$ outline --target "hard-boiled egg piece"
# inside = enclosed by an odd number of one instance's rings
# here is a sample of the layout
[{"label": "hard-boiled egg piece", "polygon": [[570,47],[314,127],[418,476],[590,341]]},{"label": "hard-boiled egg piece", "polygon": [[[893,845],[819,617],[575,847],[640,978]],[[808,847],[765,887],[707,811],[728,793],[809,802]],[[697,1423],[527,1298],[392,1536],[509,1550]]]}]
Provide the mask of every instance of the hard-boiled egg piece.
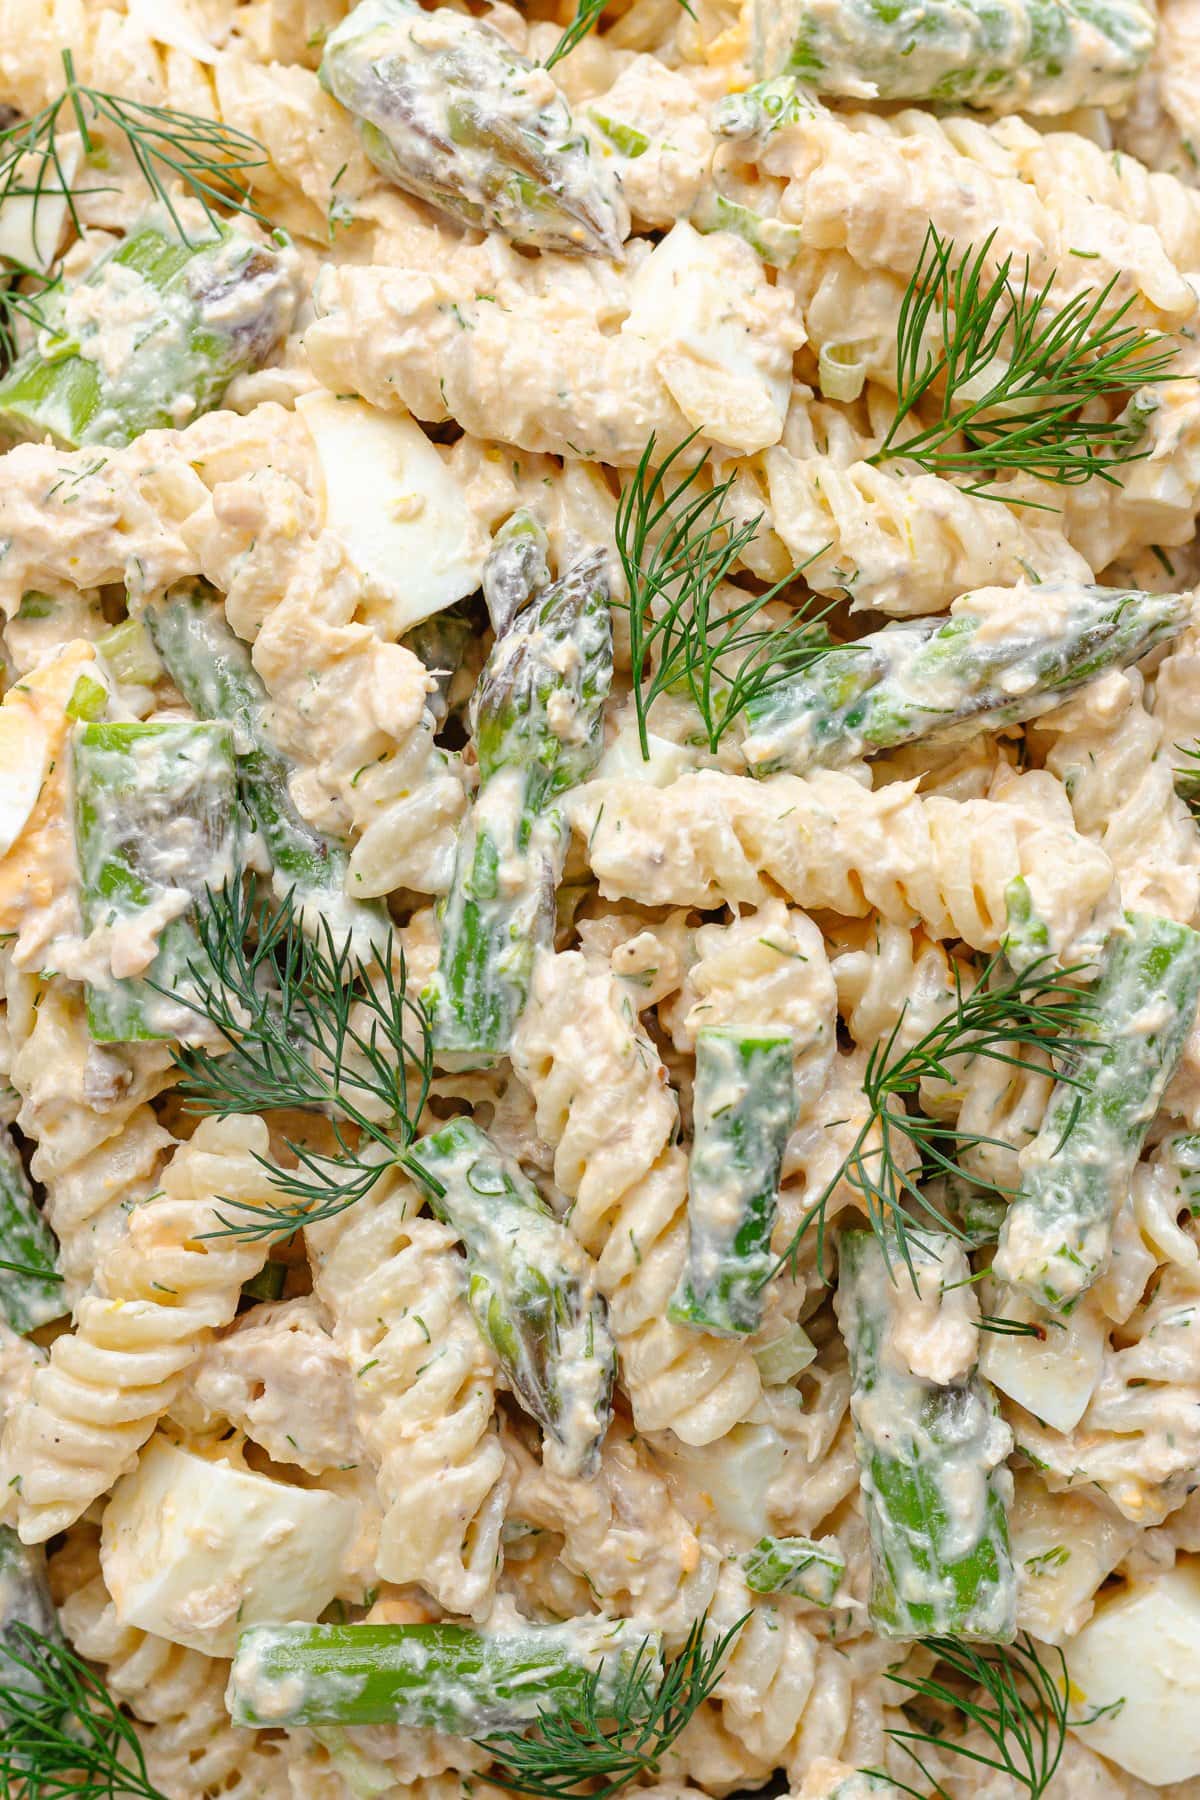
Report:
[{"label": "hard-boiled egg piece", "polygon": [[120,1622],[214,1656],[232,1656],[240,1629],[248,1624],[316,1619],[333,1597],[339,1583],[343,1549],[356,1530],[356,1504],[337,1494],[294,1487],[228,1463],[200,1457],[158,1436],[143,1453],[136,1469],[119,1483],[104,1513],[100,1560]]},{"label": "hard-boiled egg piece", "polygon": [[468,507],[465,494],[437,448],[407,413],[383,412],[360,400],[317,391],[301,396],[296,405],[313,438],[324,491],[325,525],[340,535],[365,583],[364,609],[387,636],[395,637],[478,588],[489,538]]},{"label": "hard-boiled egg piece", "polygon": [[1161,1576],[1134,1583],[1113,1598],[1102,1598],[1092,1618],[1066,1650],[1074,1718],[1094,1718],[1080,1734],[1087,1746],[1142,1780],[1157,1786],[1200,1778],[1200,1560],[1186,1559]]},{"label": "hard-boiled egg piece", "polygon": [[32,706],[20,704],[22,695],[16,690],[6,697],[6,703],[0,707],[0,856],[6,855],[23,831],[35,807],[48,771],[50,748],[50,734]]},{"label": "hard-boiled egg piece", "polygon": [[1087,1295],[1065,1321],[1047,1322],[1034,1303],[1014,1290],[998,1285],[985,1310],[994,1316],[1041,1325],[1045,1338],[989,1332],[981,1333],[980,1368],[994,1386],[1052,1428],[1069,1433],[1081,1420],[1100,1376],[1108,1325],[1091,1295]]}]

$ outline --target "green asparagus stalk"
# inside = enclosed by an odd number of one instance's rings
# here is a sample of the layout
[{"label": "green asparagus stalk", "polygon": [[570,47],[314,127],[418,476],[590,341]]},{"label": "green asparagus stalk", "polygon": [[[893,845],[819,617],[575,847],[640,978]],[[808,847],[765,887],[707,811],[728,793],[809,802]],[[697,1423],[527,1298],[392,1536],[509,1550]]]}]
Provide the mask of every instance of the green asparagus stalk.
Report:
[{"label": "green asparagus stalk", "polygon": [[850,1231],[841,1236],[837,1313],[850,1356],[851,1404],[872,1555],[870,1618],[885,1637],[942,1636],[1007,1642],[1015,1633],[1016,1579],[1009,1549],[1006,1504],[1012,1484],[1003,1463],[1012,1442],[987,1385],[974,1371],[943,1386],[913,1368],[907,1339],[897,1330],[915,1304],[928,1305],[934,1283],[939,1292],[969,1277],[965,1256],[952,1237],[923,1232],[920,1243],[909,1233],[913,1269],[922,1291],[919,1303],[912,1291],[902,1257],[872,1232]]},{"label": "green asparagus stalk", "polygon": [[356,900],[344,894],[349,852],[311,825],[295,807],[288,785],[293,766],[273,743],[267,725],[267,694],[246,646],[230,628],[214,592],[203,583],[184,582],[170,589],[161,601],[150,604],[143,615],[155,648],[176,685],[198,719],[227,721],[233,728],[239,789],[247,811],[261,835],[271,862],[273,892],[278,900],[291,891],[307,927],[326,923],[339,944],[349,938],[356,954],[364,958],[387,937],[388,921],[383,905]]},{"label": "green asparagus stalk", "polygon": [[785,76],[758,82],[746,90],[728,95],[717,104],[711,115],[711,128],[714,134],[761,152],[776,133],[825,110],[791,78]]},{"label": "green asparagus stalk", "polygon": [[823,1607],[831,1606],[845,1573],[845,1561],[835,1538],[816,1540],[804,1537],[764,1537],[740,1559],[748,1588],[757,1593],[787,1593],[801,1596]]},{"label": "green asparagus stalk", "polygon": [[[45,1692],[44,1684],[31,1660],[27,1631],[57,1644],[62,1641],[46,1575],[45,1557],[41,1547],[24,1546],[13,1528],[0,1525],[0,1687],[19,1703],[36,1702]],[[0,1709],[0,1730],[6,1723],[6,1713]],[[37,1790],[29,1789],[29,1800]]]},{"label": "green asparagus stalk", "polygon": [[438,971],[422,996],[431,1018],[435,1052],[445,1067],[489,1066],[506,1053],[527,995],[535,948],[551,941],[556,890],[565,854],[567,831],[557,798],[586,777],[600,756],[603,705],[612,677],[612,632],[604,554],[588,554],[521,613],[496,642],[472,699],[472,716],[481,786],[459,835],[451,889],[444,904]]},{"label": "green asparagus stalk", "polygon": [[191,917],[209,889],[221,888],[233,875],[237,848],[237,798],[233,730],[223,723],[93,723],[76,726],[73,747],[75,830],[83,921],[113,971],[110,979],[89,982],[87,994],[88,1027],[94,1040],[105,1042],[194,1035],[196,1018],[186,1005],[171,998],[190,989],[189,964],[198,965],[202,954]]},{"label": "green asparagus stalk", "polygon": [[703,1029],[697,1033],[694,1096],[694,1133],[689,1165],[688,1258],[667,1312],[674,1321],[711,1333],[735,1335],[754,1332],[762,1321],[765,1285],[774,1263],[771,1246],[784,1151],[796,1114],[791,1035],[731,1027]]},{"label": "green asparagus stalk", "polygon": [[1126,103],[1155,43],[1154,15],[1138,0],[754,0],[754,59],[757,73],[766,77],[790,75],[823,93],[888,100],[933,100],[955,105],[970,104],[998,112],[1065,113],[1082,104],[1116,108]]},{"label": "green asparagus stalk", "polygon": [[428,12],[406,0],[363,0],[328,37],[320,69],[322,85],[354,116],[364,150],[381,171],[405,190],[474,229],[498,229],[518,243],[555,251],[620,257],[629,219],[615,176],[592,155],[586,134],[575,125],[566,99],[548,73],[519,53],[486,21],[444,6]]},{"label": "green asparagus stalk", "polygon": [[405,1154],[403,1162],[429,1192],[431,1209],[464,1241],[469,1273],[468,1300],[482,1335],[494,1349],[513,1392],[558,1447],[557,1468],[566,1475],[592,1473],[610,1417],[616,1358],[604,1301],[597,1288],[595,1265],[570,1231],[553,1216],[517,1163],[504,1155],[469,1118],[459,1118],[418,1141]]},{"label": "green asparagus stalk", "polygon": [[1099,588],[1071,581],[978,590],[955,600],[948,618],[905,622],[831,650],[797,677],[752,696],[746,705],[747,734],[742,751],[750,773],[761,777],[783,770],[800,773],[814,766],[836,766],[918,739],[952,742],[1033,718],[1061,704],[1070,693],[1106,669],[1130,664],[1186,627],[1192,615],[1192,596]]},{"label": "green asparagus stalk", "polygon": [[[645,1634],[629,1621],[593,1617],[556,1625],[527,1624],[485,1633],[460,1625],[273,1625],[252,1627],[241,1634],[226,1699],[235,1724],[271,1727],[303,1725],[396,1725],[431,1728],[470,1738],[531,1724],[543,1708],[581,1697],[589,1677],[599,1672],[597,1711],[612,1697],[646,1639]],[[649,1646],[657,1662],[660,1645],[652,1636]]]},{"label": "green asparagus stalk", "polygon": [[548,584],[547,537],[539,522],[525,509],[519,509],[504,523],[496,534],[482,574],[482,589],[494,631],[499,635],[508,631],[517,615]]},{"label": "green asparagus stalk", "polygon": [[1191,1030],[1200,996],[1200,934],[1172,921],[1146,914],[1126,913],[1123,925],[1110,937],[1093,993],[1095,1014],[1068,1080],[1057,1083],[1037,1136],[1021,1154],[1021,1185],[1002,1226],[993,1273],[1053,1310],[1068,1313],[1105,1268],[1111,1253],[1114,1219],[1125,1197],[1148,1130]]},{"label": "green asparagus stalk", "polygon": [[0,1127],[0,1313],[14,1332],[24,1335],[64,1314],[68,1310],[63,1297],[62,1279],[57,1269],[57,1244],[37,1206],[19,1154],[8,1132]]},{"label": "green asparagus stalk", "polygon": [[256,241],[235,225],[207,226],[194,244],[184,243],[164,214],[151,213],[93,267],[81,284],[39,302],[48,325],[0,381],[0,437],[41,439],[49,434],[61,447],[123,446],[148,429],[177,427],[218,405],[233,376],[261,365],[288,333],[299,294],[291,255],[273,244]]},{"label": "green asparagus stalk", "polygon": [[428,696],[427,704],[439,724],[446,718],[450,709],[451,693],[475,629],[466,611],[456,606],[431,615],[408,631],[400,642],[422,662],[437,684],[436,691]]}]

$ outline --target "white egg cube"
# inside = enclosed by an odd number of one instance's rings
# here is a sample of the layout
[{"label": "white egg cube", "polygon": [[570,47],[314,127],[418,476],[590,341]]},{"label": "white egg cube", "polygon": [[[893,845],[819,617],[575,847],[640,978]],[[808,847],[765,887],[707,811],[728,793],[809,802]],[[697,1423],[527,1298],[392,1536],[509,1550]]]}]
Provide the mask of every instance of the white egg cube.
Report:
[{"label": "white egg cube", "polygon": [[121,1622],[211,1655],[232,1656],[240,1628],[253,1623],[315,1620],[333,1597],[339,1583],[344,1548],[353,1540],[358,1512],[352,1500],[327,1492],[309,1491],[191,1453],[158,1436],[143,1453],[137,1468],[119,1483],[103,1517],[101,1555],[104,1576]]},{"label": "white egg cube", "polygon": [[1091,1296],[1086,1296],[1065,1321],[1048,1323],[1030,1299],[1007,1287],[997,1287],[985,1310],[995,1316],[1045,1325],[1045,1339],[991,1332],[981,1333],[980,1369],[996,1388],[1055,1430],[1068,1433],[1080,1422],[1100,1376],[1108,1325]]},{"label": "white egg cube", "polygon": [[23,831],[36,805],[49,769],[49,739],[45,726],[30,706],[13,705],[0,708],[0,857],[6,855]]},{"label": "white egg cube", "polygon": [[403,412],[382,412],[363,401],[318,391],[301,396],[296,405],[313,438],[324,490],[325,526],[340,535],[364,581],[363,609],[386,636],[396,638],[416,624],[477,589],[490,540],[468,506],[464,491],[436,447],[412,418]]},{"label": "white egg cube", "polygon": [[1114,1598],[1101,1600],[1093,1617],[1066,1650],[1074,1717],[1088,1717],[1099,1708],[1112,1707],[1081,1730],[1082,1742],[1139,1779],[1157,1786],[1200,1778],[1200,1563],[1193,1559],[1154,1579],[1136,1583]]}]

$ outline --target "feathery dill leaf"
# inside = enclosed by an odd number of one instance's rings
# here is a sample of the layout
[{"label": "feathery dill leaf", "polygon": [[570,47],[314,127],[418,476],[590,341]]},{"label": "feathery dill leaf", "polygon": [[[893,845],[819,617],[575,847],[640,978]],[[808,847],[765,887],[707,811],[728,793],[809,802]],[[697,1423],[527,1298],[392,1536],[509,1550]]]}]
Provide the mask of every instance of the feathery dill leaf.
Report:
[{"label": "feathery dill leaf", "polygon": [[129,99],[78,81],[70,50],[63,50],[64,90],[35,114],[0,131],[0,205],[17,196],[32,200],[31,229],[34,233],[43,200],[63,197],[76,230],[82,230],[77,201],[88,193],[109,191],[102,185],[74,186],[64,161],[60,134],[78,132],[86,160],[100,167],[101,149],[94,134],[114,131],[125,141],[147,189],[166,210],[184,243],[192,242],[167,186],[175,178],[203,209],[211,225],[219,222],[220,209],[242,212],[267,225],[252,201],[248,172],[266,163],[266,151],[256,138],[236,127],[174,108]]},{"label": "feathery dill leaf", "polygon": [[[949,1708],[981,1732],[988,1748],[976,1749],[935,1731],[896,1726],[888,1727],[888,1735],[911,1757],[940,1800],[947,1800],[945,1791],[927,1769],[915,1745],[927,1746],[987,1767],[1008,1777],[1028,1792],[1029,1800],[1041,1800],[1058,1768],[1063,1752],[1068,1724],[1091,1723],[1105,1708],[1085,1721],[1069,1721],[1069,1686],[1062,1650],[1050,1650],[1047,1663],[1027,1633],[1016,1644],[980,1649],[956,1639],[942,1637],[919,1640],[953,1676],[971,1685],[965,1692],[936,1669],[927,1675],[910,1675],[899,1664],[888,1671],[887,1679],[920,1700]],[[892,1782],[917,1800],[929,1800],[927,1795],[891,1776]]]},{"label": "feathery dill leaf", "polygon": [[1200,740],[1191,745],[1177,744],[1173,747],[1180,753],[1184,760],[1182,764],[1175,767],[1173,771],[1175,792],[1184,802],[1195,819],[1200,820]]},{"label": "feathery dill leaf", "polygon": [[[575,16],[563,32],[542,66],[548,70],[572,50],[595,28],[606,9],[609,0],[577,0]],[[685,12],[695,18],[691,0],[677,0]]]},{"label": "feathery dill leaf", "polygon": [[166,1800],[159,1788],[152,1783],[133,1722],[123,1713],[101,1679],[61,1641],[45,1636],[24,1623],[11,1623],[0,1642],[0,1795],[27,1796],[27,1800],[56,1800],[68,1796],[89,1800],[117,1800],[128,1795],[140,1800]]},{"label": "feathery dill leaf", "polygon": [[[1045,1343],[1047,1336],[1046,1324],[1024,1321],[996,1315],[982,1314],[977,1321],[978,1330],[1001,1336],[1032,1338]],[[1064,1329],[1060,1321],[1047,1321],[1060,1329]]]},{"label": "feathery dill leaf", "polygon": [[866,459],[874,465],[905,458],[933,474],[971,477],[968,491],[989,498],[1012,498],[988,490],[987,483],[1006,473],[1025,473],[1057,485],[1077,485],[1095,476],[1117,485],[1114,469],[1142,458],[1145,413],[1136,401],[1116,420],[1085,420],[1078,415],[1089,404],[1170,379],[1175,349],[1162,335],[1127,323],[1134,296],[1109,308],[1119,276],[1115,275],[1100,289],[1086,288],[1059,305],[1053,301],[1054,275],[1035,288],[1028,263],[1018,284],[1010,254],[989,279],[985,271],[995,232],[978,248],[970,244],[955,263],[955,241],[941,238],[931,223],[900,310],[897,332],[897,410],[881,446]]},{"label": "feathery dill leaf", "polygon": [[662,1758],[717,1683],[726,1654],[749,1614],[709,1645],[704,1638],[707,1613],[694,1623],[679,1654],[661,1671],[645,1643],[623,1676],[614,1696],[597,1701],[601,1671],[591,1673],[580,1696],[540,1715],[537,1738],[511,1730],[478,1740],[501,1764],[488,1778],[509,1790],[547,1800],[579,1800],[578,1784],[589,1779],[604,1784],[588,1791],[587,1800],[610,1800],[639,1774],[657,1772]]},{"label": "feathery dill leaf", "polygon": [[[1058,1079],[1081,1086],[1070,1067],[1072,1054],[1096,1013],[1093,998],[1070,983],[1089,971],[1082,965],[1057,970],[1045,956],[1018,972],[1004,974],[1001,952],[988,959],[972,991],[966,993],[956,964],[954,1000],[945,1013],[908,1048],[901,1044],[906,1007],[887,1036],[872,1046],[862,1087],[869,1106],[866,1117],[837,1172],[804,1215],[776,1268],[795,1262],[804,1233],[816,1224],[819,1266],[824,1270],[826,1213],[830,1199],[843,1180],[851,1188],[888,1258],[897,1250],[916,1288],[909,1238],[919,1243],[922,1224],[977,1248],[980,1239],[946,1216],[922,1190],[921,1181],[938,1175],[971,1182],[974,1187],[1004,1198],[1007,1189],[961,1167],[964,1153],[1002,1141],[907,1108],[924,1080],[953,1083],[952,1061],[977,1057],[1021,1069],[1033,1066],[1022,1052],[1035,1051],[1059,1060]],[[914,1150],[919,1162],[914,1172],[905,1167]]]},{"label": "feathery dill leaf", "polygon": [[276,903],[258,901],[253,880],[211,891],[196,926],[202,954],[190,967],[196,998],[174,997],[211,1023],[230,1049],[218,1055],[205,1048],[179,1049],[173,1054],[184,1077],[179,1090],[192,1109],[209,1113],[258,1115],[275,1108],[310,1110],[328,1116],[338,1151],[329,1154],[288,1139],[294,1170],[264,1162],[274,1183],[291,1204],[238,1205],[240,1217],[222,1220],[226,1234],[256,1239],[268,1238],[335,1215],[366,1195],[411,1142],[433,1078],[429,1023],[420,1000],[409,995],[403,952],[397,975],[391,967],[391,938],[378,948],[378,961],[368,965],[322,920],[316,936],[306,935],[291,892]]},{"label": "feathery dill leaf", "polygon": [[[6,371],[19,353],[17,334],[19,320],[24,320],[36,331],[48,324],[39,303],[48,294],[59,286],[61,277],[50,278],[41,271],[13,259],[7,262],[0,285],[0,373]],[[38,284],[36,291],[30,291],[17,284],[32,281]]]},{"label": "feathery dill leaf", "polygon": [[687,693],[700,714],[711,751],[749,701],[800,673],[832,646],[820,623],[831,609],[827,604],[815,613],[800,606],[780,625],[755,624],[756,615],[803,571],[804,563],[765,591],[724,613],[716,607],[716,595],[759,530],[761,515],[735,524],[724,511],[735,477],[702,488],[695,485],[708,465],[708,454],[676,476],[676,465],[695,439],[694,432],[655,469],[653,434],[616,508],[615,539],[627,586],[635,706],[643,760],[649,760],[647,715],[655,698],[664,693]]}]

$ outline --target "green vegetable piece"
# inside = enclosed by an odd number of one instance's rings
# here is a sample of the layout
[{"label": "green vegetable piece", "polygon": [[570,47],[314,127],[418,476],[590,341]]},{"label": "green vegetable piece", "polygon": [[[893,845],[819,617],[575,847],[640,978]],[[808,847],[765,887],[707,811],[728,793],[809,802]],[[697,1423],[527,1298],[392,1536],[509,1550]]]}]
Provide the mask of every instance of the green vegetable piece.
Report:
[{"label": "green vegetable piece", "polygon": [[705,1028],[697,1033],[694,1096],[694,1135],[689,1164],[688,1259],[667,1313],[671,1319],[699,1330],[726,1335],[752,1333],[763,1320],[764,1286],[774,1264],[771,1246],[783,1157],[796,1112],[791,1035],[732,1028]]},{"label": "green vegetable piece", "polygon": [[495,1351],[514,1394],[556,1446],[555,1467],[567,1475],[592,1473],[610,1417],[616,1358],[604,1301],[597,1288],[595,1265],[570,1231],[549,1212],[531,1181],[468,1118],[460,1118],[414,1143],[403,1162],[428,1191],[433,1212],[463,1238],[469,1270],[468,1299],[481,1333]]},{"label": "green vegetable piece", "polygon": [[73,750],[76,843],[85,931],[112,934],[106,953],[117,963],[140,958],[147,937],[157,945],[145,974],[116,977],[87,987],[88,1028],[96,1042],[115,1042],[194,1035],[196,1015],[170,997],[193,988],[188,964],[200,964],[201,952],[192,919],[208,888],[219,888],[234,874],[238,836],[233,732],[227,724],[173,723],[93,723],[76,726]]},{"label": "green vegetable piece", "polygon": [[628,160],[636,160],[650,148],[651,140],[648,135],[633,125],[614,119],[595,108],[588,108],[588,116],[618,152]]},{"label": "green vegetable piece", "polygon": [[787,1325],[780,1334],[752,1351],[763,1384],[768,1387],[788,1384],[816,1360],[818,1353],[817,1348],[801,1325],[793,1323]]},{"label": "green vegetable piece", "polygon": [[542,526],[528,510],[520,509],[507,519],[497,532],[483,570],[481,584],[493,628],[498,635],[507,631],[518,614],[536,594],[542,593],[550,580],[547,560],[548,540]]},{"label": "green vegetable piece", "polygon": [[802,247],[802,228],[760,212],[721,194],[712,188],[706,188],[689,214],[690,222],[699,233],[706,234],[718,231],[728,231],[742,238],[771,267],[786,267],[796,260]]},{"label": "green vegetable piece", "polygon": [[199,719],[227,721],[234,728],[239,789],[245,806],[265,844],[272,868],[272,891],[279,901],[290,891],[307,929],[327,924],[339,948],[348,937],[356,955],[365,957],[387,937],[388,921],[384,906],[346,897],[344,889],[349,858],[344,846],[321,833],[299,813],[288,787],[293,765],[273,743],[267,725],[267,694],[246,646],[230,628],[214,592],[202,583],[181,583],[145,610],[144,618],[156,649],[177,687]]},{"label": "green vegetable piece", "polygon": [[814,116],[824,109],[790,77],[778,77],[757,83],[748,89],[728,95],[717,104],[711,116],[711,128],[716,135],[761,152],[775,133]]},{"label": "green vegetable piece", "polygon": [[747,734],[742,750],[749,772],[762,777],[784,769],[799,774],[815,766],[837,766],[916,740],[951,743],[1039,716],[1062,703],[1070,693],[1105,670],[1138,661],[1153,647],[1179,634],[1192,619],[1192,596],[1100,588],[1073,582],[982,589],[956,599],[947,618],[906,622],[831,649],[796,677],[752,696],[746,704]]},{"label": "green vegetable piece", "polygon": [[1015,1636],[1016,1580],[1010,1552],[1006,1508],[1012,1482],[1003,1463],[1012,1440],[999,1418],[992,1391],[975,1371],[943,1386],[912,1369],[896,1330],[916,1304],[928,1305],[929,1283],[943,1288],[968,1276],[966,1258],[952,1238],[922,1229],[919,1241],[910,1231],[907,1245],[922,1297],[917,1303],[897,1244],[889,1250],[872,1231],[842,1233],[837,1312],[850,1357],[852,1411],[872,1557],[869,1616],[879,1632],[894,1639],[940,1636],[1004,1642]]},{"label": "green vegetable piece", "polygon": [[1004,1220],[993,1272],[1054,1311],[1069,1312],[1108,1264],[1115,1216],[1124,1200],[1148,1130],[1194,1022],[1200,991],[1200,935],[1183,925],[1148,914],[1125,913],[1124,925],[1110,936],[1093,992],[1095,1012],[1070,1072],[1072,1080],[1057,1083],[1038,1134],[1021,1156],[1021,1187]]},{"label": "green vegetable piece", "polygon": [[565,855],[567,828],[557,799],[589,774],[600,756],[603,707],[612,674],[612,631],[604,553],[585,556],[520,614],[496,641],[472,699],[472,716],[481,787],[459,834],[452,885],[443,907],[439,967],[422,997],[431,1018],[436,1057],[446,1068],[489,1066],[507,1053],[527,995],[535,949],[552,941],[556,890]]},{"label": "green vegetable piece", "polygon": [[[399,1725],[440,1730],[469,1738],[533,1723],[543,1708],[579,1700],[590,1676],[599,1675],[597,1701],[611,1700],[647,1637],[635,1624],[598,1617],[484,1633],[461,1625],[276,1625],[252,1627],[241,1634],[226,1698],[235,1724],[272,1727],[303,1725]],[[648,1645],[657,1661],[660,1645],[653,1635]]]},{"label": "green vegetable piece", "polygon": [[843,1579],[846,1565],[836,1538],[817,1540],[804,1537],[768,1537],[763,1538],[740,1558],[747,1585],[753,1592],[796,1594],[826,1608],[831,1605]]},{"label": "green vegetable piece", "polygon": [[61,1316],[68,1310],[57,1266],[57,1244],[36,1203],[17,1148],[7,1130],[0,1128],[0,1312],[13,1331],[23,1335]]},{"label": "green vegetable piece", "polygon": [[281,1299],[286,1285],[287,1269],[284,1263],[269,1261],[256,1273],[242,1284],[241,1292],[244,1298],[259,1302],[273,1302]]},{"label": "green vegetable piece", "polygon": [[102,717],[107,707],[108,699],[108,690],[105,684],[87,675],[80,675],[76,681],[64,710],[67,716],[79,720],[95,720]]},{"label": "green vegetable piece", "polygon": [[[0,436],[40,440],[48,434],[62,447],[122,446],[149,429],[176,427],[218,405],[234,375],[263,365],[290,328],[298,295],[291,260],[275,246],[259,242],[234,225],[207,226],[194,244],[183,243],[165,213],[154,211],[98,261],[81,284],[60,294],[56,291],[39,301],[48,326],[0,380]],[[113,316],[122,321],[118,333],[105,333]]]},{"label": "green vegetable piece", "polygon": [[152,685],[162,676],[163,667],[144,624],[140,619],[128,618],[105,633],[95,643],[107,667],[119,682],[134,685]]},{"label": "green vegetable piece", "polygon": [[567,100],[547,72],[513,49],[487,21],[442,6],[428,12],[403,0],[363,0],[328,37],[320,69],[321,83],[354,116],[364,150],[381,171],[405,190],[474,230],[501,230],[516,243],[567,253],[620,257],[629,219],[614,172],[592,155],[586,134],[575,126]]},{"label": "green vegetable piece", "polygon": [[[36,1703],[43,1697],[49,1698],[45,1683],[35,1667],[27,1632],[58,1645],[62,1640],[46,1574],[45,1556],[41,1547],[23,1546],[15,1530],[0,1524],[0,1687],[22,1706]],[[10,1716],[0,1704],[0,1729]],[[29,1790],[31,1800],[36,1788]]]},{"label": "green vegetable piece", "polygon": [[401,641],[424,665],[437,684],[436,692],[427,696],[427,704],[440,724],[448,715],[452,690],[475,630],[467,613],[456,606],[431,615],[408,631]]},{"label": "green vegetable piece", "polygon": [[1065,113],[1079,106],[1123,107],[1155,44],[1154,15],[1138,0],[754,0],[754,60],[761,76],[793,76],[821,93],[888,100],[932,100],[957,105],[969,104],[996,112]]}]

